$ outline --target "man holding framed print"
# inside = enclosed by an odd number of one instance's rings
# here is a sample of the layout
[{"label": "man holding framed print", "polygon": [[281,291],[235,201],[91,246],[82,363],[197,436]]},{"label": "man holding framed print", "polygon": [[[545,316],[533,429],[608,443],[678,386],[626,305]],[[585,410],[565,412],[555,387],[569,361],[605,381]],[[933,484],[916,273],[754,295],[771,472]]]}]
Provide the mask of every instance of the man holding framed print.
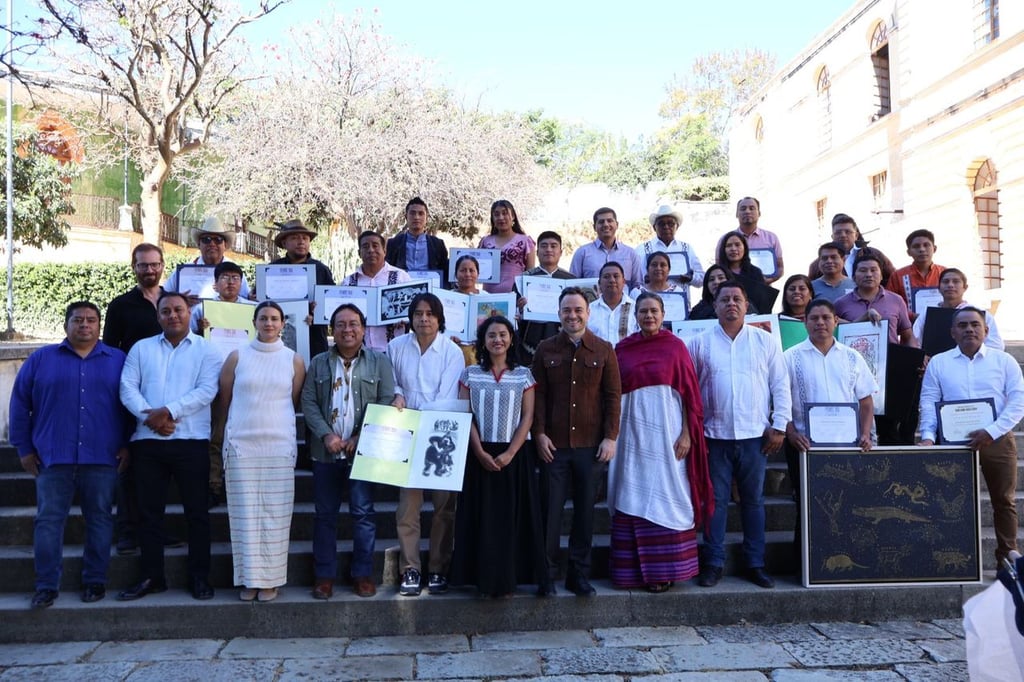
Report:
[{"label": "man holding framed print", "polygon": [[[395,267],[385,261],[386,242],[379,233],[368,230],[361,233],[358,241],[361,264],[358,269],[345,278],[344,285],[355,287],[379,287],[408,282],[412,279],[406,271]],[[364,343],[367,347],[382,353],[386,351],[388,343],[396,336],[406,333],[404,323],[366,326]]]},{"label": "man holding framed print", "polygon": [[[957,345],[954,349],[933,356],[925,370],[920,399],[920,446],[931,446],[937,443],[961,443],[979,451],[979,461],[991,498],[997,544],[995,555],[998,564],[1017,548],[1017,513],[1015,503],[1017,471],[1017,454],[1013,429],[1024,417],[1024,378],[1019,364],[1010,354],[984,345],[988,332],[984,311],[973,307],[965,307],[958,310],[953,319],[951,333]],[[943,423],[940,417],[943,403],[960,403],[959,415],[975,414],[973,426],[965,420],[961,424]]]}]

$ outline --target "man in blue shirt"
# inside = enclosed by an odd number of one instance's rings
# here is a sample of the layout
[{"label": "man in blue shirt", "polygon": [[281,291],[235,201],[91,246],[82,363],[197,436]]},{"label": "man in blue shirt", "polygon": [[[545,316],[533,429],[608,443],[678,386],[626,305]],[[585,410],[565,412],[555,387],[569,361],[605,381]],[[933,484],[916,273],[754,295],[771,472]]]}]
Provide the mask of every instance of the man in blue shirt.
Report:
[{"label": "man in blue shirt", "polygon": [[130,445],[135,472],[141,519],[139,538],[142,557],[142,580],[118,595],[118,600],[132,600],[166,590],[162,525],[169,482],[173,478],[177,484],[188,526],[188,557],[189,589],[194,599],[211,599],[215,593],[208,582],[210,563],[210,527],[207,500],[209,481],[209,444],[211,429],[210,406],[217,392],[222,359],[216,348],[189,330],[190,310],[184,295],[165,291],[157,302],[158,317],[163,333],[135,343],[126,359],[120,382],[120,401],[138,419]]},{"label": "man in blue shirt", "polygon": [[104,598],[114,525],[112,510],[118,471],[128,464],[127,440],[132,424],[118,397],[120,377],[126,354],[99,341],[100,315],[97,305],[83,301],[70,304],[65,312],[65,340],[58,344],[45,346],[30,355],[19,371],[12,392],[10,404],[10,440],[16,448],[23,468],[35,478],[37,503],[34,537],[36,591],[31,603],[33,608],[47,608],[58,598],[62,569],[64,527],[76,489],[86,526],[81,583],[81,601],[94,602]]}]

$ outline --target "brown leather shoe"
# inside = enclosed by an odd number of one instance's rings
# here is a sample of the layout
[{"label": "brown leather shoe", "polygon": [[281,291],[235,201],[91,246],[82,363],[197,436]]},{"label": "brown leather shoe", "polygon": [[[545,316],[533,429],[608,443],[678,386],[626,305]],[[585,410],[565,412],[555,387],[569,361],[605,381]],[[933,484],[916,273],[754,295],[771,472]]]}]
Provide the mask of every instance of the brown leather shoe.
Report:
[{"label": "brown leather shoe", "polygon": [[373,581],[368,577],[354,577],[354,584],[353,589],[356,595],[360,597],[373,597],[376,593],[376,587]]},{"label": "brown leather shoe", "polygon": [[312,594],[314,599],[323,600],[329,600],[333,595],[333,579],[319,578],[315,580],[315,582]]}]

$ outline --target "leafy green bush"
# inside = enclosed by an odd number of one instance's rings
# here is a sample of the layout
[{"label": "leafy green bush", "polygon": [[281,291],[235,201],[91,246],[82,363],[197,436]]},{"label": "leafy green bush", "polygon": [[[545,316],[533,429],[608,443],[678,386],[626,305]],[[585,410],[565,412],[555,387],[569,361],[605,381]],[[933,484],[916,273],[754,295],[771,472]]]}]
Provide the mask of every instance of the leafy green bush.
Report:
[{"label": "leafy green bush", "polygon": [[[19,263],[14,266],[14,327],[17,332],[45,338],[55,338],[63,336],[62,328],[64,311],[69,303],[82,300],[92,301],[104,311],[111,300],[135,286],[134,276],[127,263],[60,263]],[[192,260],[186,252],[166,257],[165,274],[170,274],[178,264]],[[238,263],[254,287],[254,262]]]}]

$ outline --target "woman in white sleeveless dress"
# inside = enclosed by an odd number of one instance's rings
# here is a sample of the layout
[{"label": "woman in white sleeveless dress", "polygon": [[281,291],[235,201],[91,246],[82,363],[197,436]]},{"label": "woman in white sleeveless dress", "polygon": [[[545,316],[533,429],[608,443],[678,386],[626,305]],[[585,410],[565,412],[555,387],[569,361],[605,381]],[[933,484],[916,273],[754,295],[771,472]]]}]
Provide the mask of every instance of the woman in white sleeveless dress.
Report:
[{"label": "woman in white sleeveless dress", "polygon": [[222,414],[227,414],[223,444],[226,488],[234,571],[234,584],[242,586],[240,597],[243,601],[270,601],[277,597],[279,587],[286,583],[290,529],[294,498],[294,466],[297,452],[295,414],[305,373],[303,360],[284,345],[280,337],[284,323],[284,314],[277,302],[265,301],[257,306],[254,314],[255,340],[230,353],[221,371],[218,404]]}]

